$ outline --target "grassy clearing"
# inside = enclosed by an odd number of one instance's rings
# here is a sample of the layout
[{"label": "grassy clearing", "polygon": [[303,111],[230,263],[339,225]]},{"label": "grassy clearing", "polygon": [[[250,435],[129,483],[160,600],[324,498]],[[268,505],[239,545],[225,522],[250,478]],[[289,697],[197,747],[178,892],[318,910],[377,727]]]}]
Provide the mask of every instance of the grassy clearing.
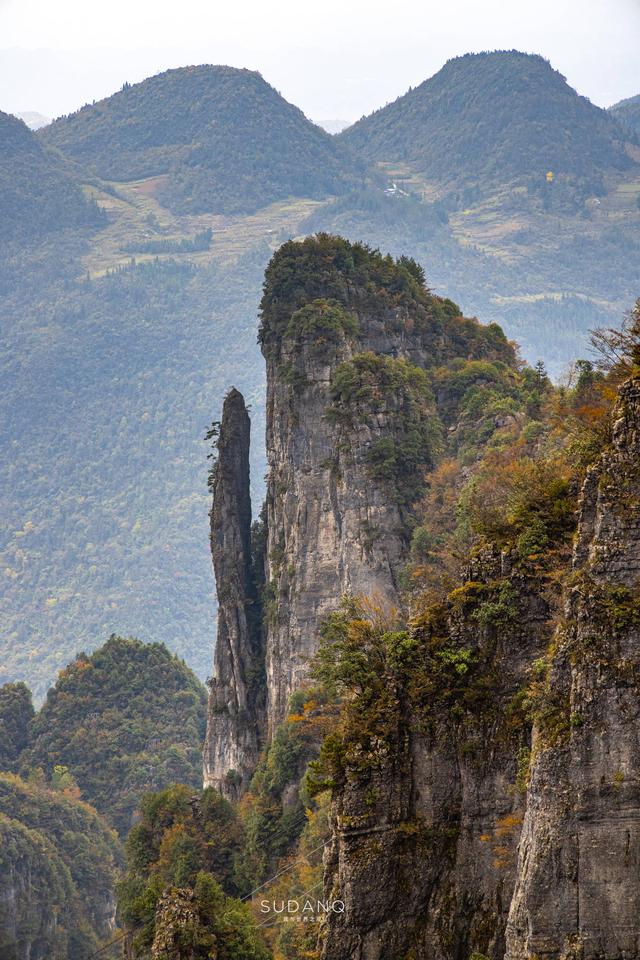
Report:
[{"label": "grassy clearing", "polygon": [[[292,199],[272,204],[249,216],[226,216],[214,214],[175,216],[154,198],[161,177],[155,177],[140,181],[107,183],[103,188],[86,184],[84,192],[108,212],[110,223],[94,237],[89,251],[83,259],[83,266],[93,279],[117,268],[129,264],[134,256],[138,263],[160,259],[187,260],[197,265],[205,265],[211,262],[231,262],[262,241],[275,249],[283,239],[296,235],[300,223],[321,205],[322,201]],[[145,243],[152,239],[182,240],[208,228],[213,232],[211,249],[198,252],[170,252],[158,254],[124,252],[125,246]]]}]

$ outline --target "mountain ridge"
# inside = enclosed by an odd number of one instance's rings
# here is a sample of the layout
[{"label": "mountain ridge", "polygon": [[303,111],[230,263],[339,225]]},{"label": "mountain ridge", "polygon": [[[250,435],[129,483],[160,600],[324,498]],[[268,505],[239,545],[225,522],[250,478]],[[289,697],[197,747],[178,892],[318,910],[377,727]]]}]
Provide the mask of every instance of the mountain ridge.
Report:
[{"label": "mountain ridge", "polygon": [[640,94],[624,99],[609,107],[608,112],[612,114],[619,122],[637,134],[640,134]]},{"label": "mountain ridge", "polygon": [[79,184],[60,155],[42,145],[23,120],[13,115],[0,111],[0,239],[9,243],[19,240],[28,242],[38,235],[47,236],[67,228],[97,227],[105,222],[96,206],[85,198]]}]

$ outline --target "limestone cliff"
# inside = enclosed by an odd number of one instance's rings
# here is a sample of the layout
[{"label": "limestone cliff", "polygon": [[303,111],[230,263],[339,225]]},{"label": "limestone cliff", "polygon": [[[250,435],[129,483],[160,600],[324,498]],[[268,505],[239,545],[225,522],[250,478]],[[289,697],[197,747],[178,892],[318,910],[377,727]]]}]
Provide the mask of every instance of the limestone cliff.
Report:
[{"label": "limestone cliff", "polygon": [[[340,725],[330,736],[330,775],[332,836],[324,857],[325,898],[345,902],[344,913],[330,913],[321,938],[323,960],[564,960],[570,958],[640,959],[638,695],[640,620],[640,380],[630,380],[621,390],[610,444],[583,484],[572,571],[569,563],[581,469],[548,478],[520,535],[501,548],[489,536],[477,547],[457,588],[401,611],[405,629],[381,634],[379,675],[359,680],[366,703],[354,728],[344,721],[358,688],[345,688]],[[431,295],[415,262],[392,259],[338,238],[324,236],[283,246],[267,268],[259,337],[267,366],[267,494],[262,526],[252,545],[248,491],[248,420],[241,396],[232,391],[225,404],[215,478],[211,540],[221,610],[205,764],[206,782],[237,798],[286,715],[291,694],[306,682],[323,624],[345,597],[375,596],[386,611],[407,601],[404,576],[418,501],[428,496],[427,474],[443,456],[455,454],[471,435],[460,469],[467,481],[488,442],[498,464],[510,436],[492,432],[513,421],[516,456],[532,469],[519,475],[521,486],[534,481],[543,431],[539,374],[524,375],[501,331],[461,317],[455,305]],[[302,770],[294,764],[279,795],[269,794],[270,811],[295,789]],[[487,396],[496,404],[486,429],[467,430],[469,416],[481,418]],[[518,401],[534,413],[521,431]],[[565,440],[545,434],[551,458]],[[429,515],[419,519],[429,540]]]},{"label": "limestone cliff", "polygon": [[267,365],[267,452],[269,469],[267,494],[266,621],[267,720],[270,733],[285,715],[288,699],[306,675],[310,656],[317,650],[320,624],[344,594],[375,595],[390,604],[398,604],[398,575],[407,558],[412,503],[424,492],[424,476],[441,449],[443,426],[424,371],[461,351],[480,357],[491,352],[509,358],[512,351],[499,329],[488,331],[473,321],[463,320],[455,304],[430,295],[423,285],[420,269],[410,260],[396,265],[392,259],[334,237],[321,236],[301,243],[284,244],[267,269],[260,338]]},{"label": "limestone cliff", "polygon": [[633,958],[640,956],[640,714],[639,709],[640,643],[640,380],[632,379],[622,387],[614,416],[612,444],[584,482],[579,536],[574,556],[575,576],[566,601],[565,617],[549,651],[546,720],[537,725],[533,765],[518,865],[518,879],[509,917],[506,956],[511,960],[530,957]]},{"label": "limestone cliff", "polygon": [[260,748],[264,698],[262,632],[257,576],[252,559],[249,478],[250,421],[242,395],[233,388],[225,398],[213,478],[213,505],[211,513],[211,548],[218,593],[218,627],[213,679],[210,684],[209,713],[204,755],[204,786],[213,786],[232,799],[237,797],[246,786],[255,766]]},{"label": "limestone cliff", "polygon": [[[248,467],[249,423],[241,396],[233,390],[225,402],[214,482],[211,541],[219,601],[219,621],[205,758],[204,782],[235,798],[245,789],[265,735],[267,743],[286,713],[289,697],[307,675],[309,657],[316,651],[320,624],[344,594],[376,594],[389,603],[398,603],[398,572],[407,560],[412,505],[424,490],[424,476],[439,452],[447,419],[440,416],[425,370],[454,356],[496,356],[511,362],[514,353],[499,329],[462,318],[455,304],[430,295],[418,265],[408,260],[398,261],[335,237],[322,236],[299,243],[287,243],[278,251],[267,270],[262,308],[260,338],[267,365],[267,455],[269,468],[266,504],[266,542],[251,560]],[[248,680],[266,673],[266,705],[259,685]]]},{"label": "limestone cliff", "polygon": [[[426,707],[398,689],[396,724],[384,751],[349,753],[333,794],[333,841],[325,861],[325,891],[348,904],[343,914],[331,915],[324,940],[324,960],[388,960],[409,956],[418,960],[450,960],[480,956],[509,960],[585,958],[637,958],[640,954],[639,816],[638,693],[640,622],[640,380],[631,380],[622,387],[614,416],[612,443],[584,481],[573,569],[566,588],[564,618],[550,635],[549,586],[523,575],[509,557],[479,556],[464,586],[450,595],[438,625],[415,623],[425,673],[433,672],[430,650],[438,635],[454,648],[474,649],[484,669],[471,683],[481,695],[448,695],[447,678],[439,675]],[[510,612],[495,618],[495,603],[485,603],[495,589],[509,599]]]},{"label": "limestone cliff", "polygon": [[[548,613],[539,581],[522,576],[505,555],[484,555],[475,563],[467,581],[437,614],[413,625],[423,652],[417,669],[438,677],[434,688],[421,703],[399,689],[394,733],[381,760],[378,741],[373,752],[353,751],[333,795],[333,841],[325,860],[325,886],[330,896],[345,901],[345,913],[330,916],[322,956],[328,960],[386,960],[408,957],[424,960],[451,960],[474,953],[498,958],[504,956],[504,934],[511,895],[515,883],[517,846],[525,807],[520,767],[529,745],[529,730],[514,710],[514,703],[527,678],[530,663],[545,649]],[[462,650],[473,665],[463,681],[439,672],[438,647],[444,636],[450,658]],[[499,618],[488,616],[499,596],[509,596],[509,606]]]}]

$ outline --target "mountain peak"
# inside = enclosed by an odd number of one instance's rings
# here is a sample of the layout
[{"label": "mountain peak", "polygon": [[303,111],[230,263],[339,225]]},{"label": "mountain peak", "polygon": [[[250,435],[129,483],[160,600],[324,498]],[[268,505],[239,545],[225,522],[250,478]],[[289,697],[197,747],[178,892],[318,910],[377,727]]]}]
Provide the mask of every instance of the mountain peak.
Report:
[{"label": "mountain peak", "polygon": [[119,181],[158,178],[156,197],[176,213],[220,212],[225,213],[249,212],[292,195],[322,197],[338,193],[349,182],[351,162],[342,147],[286,100],[255,71],[227,66],[202,64],[172,69],[133,85],[125,84],[118,93],[58,120],[39,133],[40,138],[103,179]]},{"label": "mountain peak", "polygon": [[601,189],[601,174],[625,169],[633,164],[625,151],[623,130],[612,117],[570,88],[565,78],[540,55],[513,50],[466,54],[448,61],[439,72],[390,104],[363,119],[340,135],[340,139],[372,161],[407,161],[428,179],[450,186],[474,185],[491,190],[496,183],[527,182],[544,178],[548,172],[591,183],[594,190]]}]

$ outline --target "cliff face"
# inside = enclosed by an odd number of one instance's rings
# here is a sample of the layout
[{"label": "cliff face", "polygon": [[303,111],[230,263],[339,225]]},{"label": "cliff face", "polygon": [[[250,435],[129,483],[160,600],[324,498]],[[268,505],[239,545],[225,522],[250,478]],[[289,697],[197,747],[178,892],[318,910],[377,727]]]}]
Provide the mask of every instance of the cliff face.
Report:
[{"label": "cliff face", "polygon": [[511,349],[504,339],[483,339],[471,321],[462,321],[455,305],[430,296],[409,269],[337,238],[321,237],[301,243],[285,244],[268,267],[262,309],[261,342],[267,365],[267,452],[269,468],[267,495],[266,618],[267,723],[270,732],[285,717],[288,699],[307,674],[308,660],[318,647],[319,626],[344,594],[373,595],[388,604],[398,604],[398,573],[408,558],[411,506],[424,490],[424,475],[440,450],[443,429],[424,371],[456,353],[458,342],[480,357],[492,347],[508,357]]},{"label": "cliff face", "polygon": [[[234,390],[225,401],[215,476],[211,539],[219,602],[219,618],[203,780],[233,798],[245,789],[261,746],[286,715],[289,697],[307,675],[309,657],[317,650],[320,623],[345,594],[375,595],[389,604],[398,603],[397,573],[406,561],[410,532],[411,505],[424,491],[424,476],[439,450],[443,429],[424,370],[459,352],[480,357],[489,352],[510,359],[512,351],[498,327],[490,331],[460,317],[456,305],[429,295],[415,264],[402,265],[338,238],[324,237],[283,245],[267,270],[260,337],[267,365],[267,453],[269,468],[266,504],[266,541],[251,565],[248,459],[249,425],[241,396]],[[266,704],[259,683],[250,684],[248,677],[266,674]]]},{"label": "cliff face", "polygon": [[[438,702],[446,691],[442,683],[432,699],[428,724],[402,690],[398,691],[396,726],[381,758],[347,763],[333,801],[333,841],[325,861],[325,889],[348,904],[345,913],[329,917],[323,952],[325,960],[375,960],[409,956],[425,960],[448,960],[476,955],[517,960],[532,958],[634,958],[640,955],[639,827],[638,695],[640,620],[640,514],[640,380],[624,384],[614,415],[613,443],[584,481],[573,573],[566,591],[564,617],[552,636],[549,632],[548,585],[523,576],[507,556],[478,558],[466,584],[450,596],[439,630],[455,646],[475,650],[486,666],[479,696]],[[511,613],[487,623],[486,591],[500,584],[509,584]],[[532,707],[522,712],[522,692],[531,698],[531,672],[543,672]],[[419,637],[425,626],[413,627]]]},{"label": "cliff face", "polygon": [[[326,415],[332,410],[332,386],[338,369],[351,370],[354,356],[368,349],[371,339],[365,326],[369,318],[361,318],[358,333],[340,330],[332,343],[284,338],[277,356],[268,358],[267,441],[270,468],[267,497],[267,580],[269,595],[267,661],[268,719],[270,731],[284,718],[290,695],[306,677],[308,660],[317,648],[319,626],[344,594],[378,595],[388,603],[398,603],[397,574],[408,547],[402,507],[393,489],[372,471],[368,453],[384,442],[400,442],[404,427],[400,423],[403,405],[412,401],[402,392],[378,398],[373,410],[367,397],[351,417],[336,406],[334,417]],[[283,376],[283,369],[292,371],[293,386]],[[318,322],[327,311],[318,301]],[[425,410],[428,416],[428,398],[420,398]]]},{"label": "cliff face", "polygon": [[260,748],[264,698],[262,632],[257,580],[252,559],[251,536],[251,506],[249,488],[249,462],[250,422],[242,395],[233,388],[225,399],[218,443],[218,458],[214,470],[213,485],[214,495],[211,516],[211,548],[219,599],[217,644],[215,650],[214,675],[210,685],[209,712],[204,755],[204,784],[215,788],[231,799],[237,798],[246,786],[255,766]]},{"label": "cliff face", "polygon": [[[562,500],[557,485],[544,483],[527,526],[505,549],[487,547],[475,554],[460,585],[444,601],[419,603],[405,630],[385,628],[373,650],[381,675],[363,673],[359,647],[337,730],[330,735],[329,773],[332,839],[325,853],[325,899],[344,901],[344,913],[330,913],[321,938],[323,960],[639,959],[640,769],[638,692],[640,621],[640,380],[631,380],[621,389],[611,443],[583,485],[573,566],[563,597],[558,584],[568,560],[567,531],[575,530],[574,493]],[[269,467],[263,546],[251,546],[247,464],[248,424],[241,398],[232,393],[225,404],[215,481],[212,542],[220,602],[220,625],[208,736],[208,781],[236,797],[245,787],[259,753],[286,715],[290,695],[305,682],[322,626],[345,595],[375,597],[381,611],[402,603],[402,570],[408,559],[415,504],[427,491],[425,474],[467,428],[456,407],[463,390],[486,382],[492,365],[515,377],[514,353],[498,332],[460,318],[454,305],[430,296],[412,262],[396,262],[335,238],[322,237],[282,247],[267,271],[260,338],[267,365],[267,447]],[[499,422],[519,416],[508,377],[506,393],[498,397],[494,424],[473,434],[472,457]],[[551,563],[538,539],[544,517],[562,526]],[[516,434],[520,459],[531,463],[524,431]],[[246,679],[263,671],[266,697]],[[480,413],[484,395],[476,392],[470,409]],[[506,433],[491,448],[497,465]],[[534,482],[532,472],[520,474],[520,485]],[[557,626],[557,600],[565,613]],[[362,710],[348,710],[362,696]],[[421,518],[427,536],[430,516]]]},{"label": "cliff face", "polygon": [[[361,756],[345,766],[343,781],[333,795],[333,841],[325,861],[325,888],[347,905],[344,913],[330,916],[322,956],[328,960],[379,960],[409,956],[426,960],[448,960],[477,953],[493,957],[503,957],[506,920],[516,876],[517,846],[525,808],[521,766],[529,744],[529,731],[513,711],[514,702],[527,677],[530,663],[544,650],[549,609],[541,597],[541,584],[512,570],[509,556],[487,555],[477,561],[466,584],[455,593],[436,622],[415,625],[426,652],[437,635],[445,635],[452,651],[466,650],[479,666],[463,693],[446,689],[445,681],[439,681],[440,691],[419,709],[399,691],[396,732],[381,766],[374,755],[363,765]],[[499,624],[477,617],[503,591],[510,597],[510,609]]]},{"label": "cliff face", "polygon": [[512,903],[507,934],[507,957],[635,957],[640,956],[640,774],[638,685],[640,674],[640,515],[640,380],[632,380],[623,385],[615,414],[612,447],[588,476],[582,493],[580,534],[574,556],[575,580],[567,599],[564,623],[559,627],[549,658],[548,699],[555,706],[551,724],[540,724],[536,730],[535,753],[518,864],[518,880]]}]

